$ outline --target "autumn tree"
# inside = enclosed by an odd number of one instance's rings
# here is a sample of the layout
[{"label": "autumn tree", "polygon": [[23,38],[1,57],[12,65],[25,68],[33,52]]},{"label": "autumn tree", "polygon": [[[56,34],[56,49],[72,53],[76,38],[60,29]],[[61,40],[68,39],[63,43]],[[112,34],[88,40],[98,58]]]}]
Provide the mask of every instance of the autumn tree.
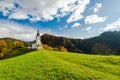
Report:
[{"label": "autumn tree", "polygon": [[12,41],[9,39],[6,40],[7,48],[7,52],[10,52],[12,49]]}]

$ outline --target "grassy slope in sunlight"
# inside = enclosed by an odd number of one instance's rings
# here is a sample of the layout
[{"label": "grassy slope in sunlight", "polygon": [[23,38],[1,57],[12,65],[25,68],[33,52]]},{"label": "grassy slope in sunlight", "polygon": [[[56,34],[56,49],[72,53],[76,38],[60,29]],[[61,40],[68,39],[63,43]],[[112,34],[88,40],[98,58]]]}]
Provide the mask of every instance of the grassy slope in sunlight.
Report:
[{"label": "grassy slope in sunlight", "polygon": [[46,79],[53,80],[91,80],[120,80],[120,56],[103,56],[97,55],[79,54],[66,52],[50,51],[42,49],[37,51],[31,52],[28,53],[17,57],[10,58],[5,60],[1,60],[0,63],[0,80],[42,80],[48,80]]}]

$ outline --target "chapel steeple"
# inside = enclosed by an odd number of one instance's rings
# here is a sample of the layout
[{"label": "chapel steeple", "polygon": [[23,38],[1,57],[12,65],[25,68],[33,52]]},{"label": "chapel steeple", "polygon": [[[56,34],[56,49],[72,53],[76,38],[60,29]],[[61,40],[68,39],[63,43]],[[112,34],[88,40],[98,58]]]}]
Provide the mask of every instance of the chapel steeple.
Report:
[{"label": "chapel steeple", "polygon": [[37,30],[37,36],[40,36],[39,30]]}]

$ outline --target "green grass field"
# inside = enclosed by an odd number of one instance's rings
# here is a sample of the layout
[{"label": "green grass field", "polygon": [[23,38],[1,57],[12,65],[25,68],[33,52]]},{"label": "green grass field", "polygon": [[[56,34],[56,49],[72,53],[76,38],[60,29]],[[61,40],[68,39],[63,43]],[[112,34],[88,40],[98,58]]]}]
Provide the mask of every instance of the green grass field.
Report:
[{"label": "green grass field", "polygon": [[21,55],[0,61],[0,80],[120,80],[120,56],[103,56],[97,55],[79,54],[67,52],[50,51],[42,49],[41,50],[30,52],[29,52],[26,54]]}]

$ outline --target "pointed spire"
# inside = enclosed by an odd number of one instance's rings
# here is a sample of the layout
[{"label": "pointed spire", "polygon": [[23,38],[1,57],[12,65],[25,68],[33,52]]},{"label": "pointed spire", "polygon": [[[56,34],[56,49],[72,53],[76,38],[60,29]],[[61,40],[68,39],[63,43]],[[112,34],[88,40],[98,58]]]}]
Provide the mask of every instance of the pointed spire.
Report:
[{"label": "pointed spire", "polygon": [[40,35],[39,30],[38,28],[37,33],[37,35]]}]

